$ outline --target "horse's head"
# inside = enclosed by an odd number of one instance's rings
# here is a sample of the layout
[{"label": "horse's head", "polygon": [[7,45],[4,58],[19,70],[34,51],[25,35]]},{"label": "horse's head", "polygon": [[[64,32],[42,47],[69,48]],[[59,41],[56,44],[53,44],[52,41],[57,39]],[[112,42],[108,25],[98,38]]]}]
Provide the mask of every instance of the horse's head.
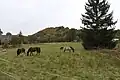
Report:
[{"label": "horse's head", "polygon": [[61,50],[65,47],[60,47],[60,51]]},{"label": "horse's head", "polygon": [[19,49],[17,49],[17,57],[21,52],[21,50]]},{"label": "horse's head", "polygon": [[25,53],[25,48],[21,48],[21,51]]},{"label": "horse's head", "polygon": [[27,51],[27,57],[29,54],[30,51],[31,53],[32,48],[31,46]]}]

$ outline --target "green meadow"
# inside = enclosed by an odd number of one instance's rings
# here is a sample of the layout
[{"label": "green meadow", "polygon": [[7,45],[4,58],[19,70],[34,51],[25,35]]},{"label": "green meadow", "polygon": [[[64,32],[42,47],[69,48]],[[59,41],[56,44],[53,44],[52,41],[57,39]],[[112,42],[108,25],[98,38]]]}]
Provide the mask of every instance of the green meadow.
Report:
[{"label": "green meadow", "polygon": [[[7,49],[7,52],[0,52],[0,80],[120,80],[120,60],[113,55],[112,57],[110,54],[114,54],[108,50],[100,51],[99,50],[89,51],[84,50],[81,44],[79,43],[42,43],[40,44],[33,44],[23,45],[23,46],[26,50],[31,46],[37,46],[41,47],[41,51],[40,55],[33,54],[35,55],[33,56],[27,56],[24,54],[22,54],[18,56],[16,56],[16,52],[17,48],[15,48]],[[59,49],[62,46],[71,46],[75,48],[75,52],[64,52]]]}]

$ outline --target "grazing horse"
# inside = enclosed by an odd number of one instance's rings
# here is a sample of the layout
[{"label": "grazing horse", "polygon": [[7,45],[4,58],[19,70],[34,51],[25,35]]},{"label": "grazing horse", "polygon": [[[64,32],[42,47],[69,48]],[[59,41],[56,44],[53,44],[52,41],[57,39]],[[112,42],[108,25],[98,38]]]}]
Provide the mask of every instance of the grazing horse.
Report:
[{"label": "grazing horse", "polygon": [[30,47],[27,52],[27,55],[28,57],[30,52],[30,56],[33,55],[33,52],[37,52],[37,55],[39,52],[39,55],[41,51],[40,47]]},{"label": "grazing horse", "polygon": [[70,46],[65,46],[67,47],[60,47],[60,50],[63,50],[64,52],[67,51],[71,52],[71,49],[74,53],[74,48]]},{"label": "grazing horse", "polygon": [[25,49],[24,48],[21,48],[17,49],[17,56],[21,54],[21,53],[25,53]]}]

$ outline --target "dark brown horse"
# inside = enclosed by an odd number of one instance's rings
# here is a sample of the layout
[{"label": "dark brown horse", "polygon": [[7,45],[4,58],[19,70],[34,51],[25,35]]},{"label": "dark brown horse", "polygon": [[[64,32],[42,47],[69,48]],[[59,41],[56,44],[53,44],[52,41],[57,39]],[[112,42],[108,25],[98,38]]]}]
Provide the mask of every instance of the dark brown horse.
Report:
[{"label": "dark brown horse", "polygon": [[30,56],[33,55],[33,52],[37,52],[37,54],[40,54],[41,50],[40,47],[30,47],[27,52],[27,55],[28,57],[30,52]]}]

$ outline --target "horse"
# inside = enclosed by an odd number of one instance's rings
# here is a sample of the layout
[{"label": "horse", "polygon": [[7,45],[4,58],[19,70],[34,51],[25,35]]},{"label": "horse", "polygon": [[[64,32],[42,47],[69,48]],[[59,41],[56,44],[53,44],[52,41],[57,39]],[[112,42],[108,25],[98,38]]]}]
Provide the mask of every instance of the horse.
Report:
[{"label": "horse", "polygon": [[28,57],[30,52],[30,56],[33,55],[33,52],[37,52],[37,55],[39,52],[39,55],[41,51],[40,47],[30,47],[27,52],[27,55]]},{"label": "horse", "polygon": [[17,50],[17,56],[21,54],[22,53],[26,54],[25,53],[25,49],[24,48],[20,48],[18,49]]},{"label": "horse", "polygon": [[69,51],[70,53],[72,49],[72,52],[74,52],[74,48],[70,46],[65,46],[67,47],[60,47],[60,50],[63,50],[64,52]]}]

